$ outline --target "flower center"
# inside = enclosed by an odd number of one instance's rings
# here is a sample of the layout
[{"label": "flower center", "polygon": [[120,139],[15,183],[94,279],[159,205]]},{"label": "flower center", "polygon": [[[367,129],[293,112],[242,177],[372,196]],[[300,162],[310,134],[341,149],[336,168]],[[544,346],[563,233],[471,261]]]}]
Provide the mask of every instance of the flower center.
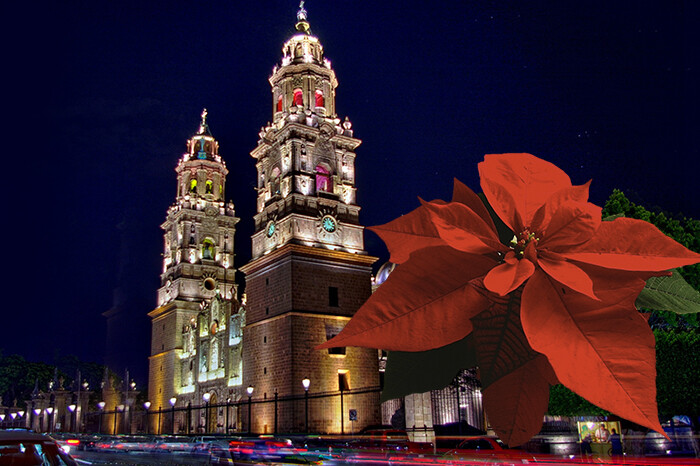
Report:
[{"label": "flower center", "polygon": [[534,242],[535,247],[540,240],[537,236],[535,232],[531,232],[527,226],[523,231],[514,236],[510,243],[510,247],[514,250],[518,257],[522,257],[524,253],[525,249],[530,242]]}]

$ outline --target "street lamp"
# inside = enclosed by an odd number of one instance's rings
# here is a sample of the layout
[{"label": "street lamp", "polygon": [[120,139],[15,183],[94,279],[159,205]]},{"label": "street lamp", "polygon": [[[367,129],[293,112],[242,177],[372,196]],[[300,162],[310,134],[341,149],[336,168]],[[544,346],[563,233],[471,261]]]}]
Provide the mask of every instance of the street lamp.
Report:
[{"label": "street lamp", "polygon": [[173,397],[169,399],[169,401],[171,405],[171,416],[172,434],[175,434],[175,426],[174,422],[175,410],[174,406],[175,406],[177,400],[176,397]]},{"label": "street lamp", "polygon": [[305,432],[307,433],[309,432],[308,423],[308,401],[310,382],[310,378],[306,377],[302,380],[302,384],[305,390]]},{"label": "street lamp", "polygon": [[33,411],[33,412],[35,416],[39,416],[39,432],[42,432],[43,430],[43,414],[42,416],[43,410],[39,408],[35,408]]},{"label": "street lamp", "polygon": [[51,433],[52,427],[52,415],[54,411],[54,408],[52,407],[48,407],[50,408],[46,408],[46,412],[48,415],[48,432]]},{"label": "street lamp", "polygon": [[274,397],[274,432],[275,436],[277,434],[278,426],[278,392],[277,388],[275,388]]},{"label": "street lamp", "polygon": [[124,407],[124,405],[115,405],[114,417],[113,426],[113,434],[117,435],[117,421],[118,413],[119,411],[123,411]]},{"label": "street lamp", "polygon": [[106,405],[106,402],[102,401],[97,404],[97,405],[100,411],[99,420],[98,430],[98,434],[100,434],[103,421],[103,417],[104,409]]},{"label": "street lamp", "polygon": [[211,397],[211,393],[204,393],[203,395],[203,399],[205,402],[205,421],[204,432],[208,434],[209,422],[209,402]]},{"label": "street lamp", "polygon": [[251,412],[252,400],[251,400],[254,389],[253,385],[249,385],[246,390],[248,395],[248,434],[252,434],[251,416]]},{"label": "street lamp", "polygon": [[146,411],[146,416],[145,414],[146,420],[146,433],[148,436],[149,432],[149,409],[151,405],[151,403],[150,401],[146,401],[143,405]]},{"label": "street lamp", "polygon": [[77,405],[75,404],[70,404],[69,406],[68,404],[68,409],[71,413],[71,431],[73,432],[75,429],[75,420],[74,415],[75,417],[75,411],[77,407]]},{"label": "street lamp", "polygon": [[231,398],[227,396],[226,403],[226,410],[225,423],[226,427],[225,431],[228,436],[229,432],[229,416],[230,404]]}]

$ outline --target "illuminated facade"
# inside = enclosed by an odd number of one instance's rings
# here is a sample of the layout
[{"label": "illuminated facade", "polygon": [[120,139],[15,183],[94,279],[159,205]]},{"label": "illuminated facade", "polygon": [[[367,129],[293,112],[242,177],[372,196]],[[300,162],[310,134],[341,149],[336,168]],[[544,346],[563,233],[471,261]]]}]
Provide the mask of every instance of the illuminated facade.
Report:
[{"label": "illuminated facade", "polygon": [[[257,147],[250,153],[256,160],[258,197],[251,261],[240,269],[246,274],[247,303],[239,303],[232,265],[236,222],[233,204],[225,201],[225,178],[228,173],[203,113],[199,131],[187,142],[187,150],[178,163],[176,201],[162,226],[164,233],[163,270],[157,308],[149,313],[152,320],[152,344],[149,373],[149,398],[152,410],[174,410],[171,417],[152,431],[208,432],[245,431],[260,433],[313,431],[334,433],[349,432],[380,422],[378,357],[376,349],[346,348],[317,351],[312,348],[337,334],[371,294],[371,266],[377,259],[366,254],[355,191],[355,150],[362,142],[354,137],[351,122],[338,119],[335,107],[337,80],[318,38],[312,35],[302,6],[293,36],[283,46],[283,58],[271,75],[273,123],[262,129]],[[185,409],[199,406],[209,402],[209,409]],[[308,378],[307,393],[301,382]],[[249,399],[247,389],[254,390]]]},{"label": "illuminated facade", "polygon": [[[208,393],[214,403],[235,395],[234,387],[242,385],[241,327],[245,321],[245,312],[236,299],[237,289],[232,268],[234,253],[234,234],[237,221],[233,203],[225,201],[225,184],[228,171],[219,153],[219,146],[209,129],[205,110],[198,130],[187,143],[187,150],[176,166],[177,180],[176,202],[168,209],[166,220],[161,226],[164,231],[163,268],[158,296],[158,307],[148,314],[152,321],[152,343],[149,361],[149,397],[152,409],[170,409],[173,401],[177,407],[202,404],[203,394]],[[200,420],[189,420],[193,427],[201,426]],[[168,430],[185,430],[181,426],[169,426]],[[212,431],[216,430],[217,420],[212,417],[214,424]]]},{"label": "illuminated facade", "polygon": [[[308,430],[318,432],[350,432],[380,421],[378,393],[356,393],[379,385],[377,350],[352,347],[319,351],[312,349],[338,333],[371,294],[371,265],[377,260],[365,252],[355,188],[355,151],[361,142],[353,136],[352,126],[347,117],[342,123],[336,114],[335,99],[338,82],[320,42],[311,32],[302,5],[294,34],[283,46],[281,64],[275,67],[269,80],[272,90],[272,124],[262,128],[257,147],[250,153],[256,159],[257,179],[257,211],[255,215],[255,232],[252,237],[252,260],[241,269],[246,275],[247,323],[243,330],[243,383],[254,387],[256,399],[269,399],[275,396],[299,399],[306,394],[301,380],[309,378],[309,395],[322,393],[333,395],[322,399],[312,398],[309,406]],[[303,402],[274,413],[272,403],[256,405],[251,427],[254,432],[273,432],[276,416],[278,432],[298,432],[306,429],[306,419]],[[348,419],[352,408],[359,414],[356,422]]]}]

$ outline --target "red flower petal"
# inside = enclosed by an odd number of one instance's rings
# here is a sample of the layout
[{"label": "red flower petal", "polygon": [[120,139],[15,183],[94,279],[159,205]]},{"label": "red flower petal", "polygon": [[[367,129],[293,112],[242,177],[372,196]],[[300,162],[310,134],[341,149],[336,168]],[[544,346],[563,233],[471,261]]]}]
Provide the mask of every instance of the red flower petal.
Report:
[{"label": "red flower petal", "polygon": [[386,224],[367,228],[380,236],[387,246],[390,253],[390,261],[397,264],[401,264],[407,260],[412,252],[428,247],[444,245],[446,243],[439,236],[437,230],[432,222],[429,210],[422,206]]},{"label": "red flower petal", "polygon": [[700,255],[689,250],[661,232],[653,225],[645,221],[627,218],[618,218],[613,221],[602,222],[591,240],[583,244],[559,253],[564,257],[586,263],[613,269],[633,271],[663,271],[678,267],[700,262]]},{"label": "red flower petal", "polygon": [[468,207],[460,203],[453,202],[448,204],[428,203],[422,205],[431,212],[431,219],[438,233],[447,245],[464,252],[476,254],[484,254],[499,251],[507,251],[507,247],[500,243],[495,228],[490,227],[473,211]]},{"label": "red flower petal", "polygon": [[542,270],[552,278],[574,290],[587,296],[593,299],[598,300],[594,293],[592,280],[582,269],[571,263],[566,261],[561,257],[547,251],[539,251],[538,264]]},{"label": "red flower petal", "polygon": [[515,256],[513,252],[509,252],[504,263],[494,268],[488,273],[484,279],[484,286],[490,291],[503,296],[514,290],[524,283],[534,272],[535,268],[534,264],[527,259],[518,260]]},{"label": "red flower petal", "polygon": [[552,217],[562,204],[566,202],[571,201],[586,203],[588,201],[590,181],[583,185],[568,187],[561,189],[549,197],[545,203],[537,210],[533,217],[530,227],[530,231],[540,231],[551,222]]},{"label": "red flower petal", "polygon": [[590,203],[584,203],[569,201],[562,204],[552,217],[549,225],[544,225],[545,230],[542,238],[537,248],[544,248],[556,251],[567,250],[574,246],[587,242],[593,237],[601,222],[601,208]]},{"label": "red flower petal", "polygon": [[514,231],[521,231],[530,224],[535,213],[550,197],[554,193],[572,185],[567,174],[553,164],[540,159],[530,154],[491,154],[485,156],[485,160],[478,165],[482,189],[497,215]]},{"label": "red flower petal", "polygon": [[542,272],[535,273],[526,284],[522,297],[521,314],[523,329],[533,349],[546,355],[561,383],[596,405],[638,424],[663,432],[659,423],[656,404],[655,340],[650,328],[634,307],[634,301],[646,281],[639,275],[592,267],[587,267],[585,271],[593,278],[595,294],[603,301],[595,301],[581,294],[569,292]]},{"label": "red flower petal", "polygon": [[483,220],[491,230],[496,231],[495,225],[488,210],[479,196],[467,186],[455,178],[454,181],[453,195],[452,202],[458,202],[467,206]]},{"label": "red flower petal", "polygon": [[484,407],[491,425],[500,439],[510,446],[517,446],[526,442],[541,430],[543,419],[548,407],[550,384],[548,380],[554,379],[553,370],[544,356],[540,355],[534,359],[490,385],[483,392]]},{"label": "red flower petal", "polygon": [[482,311],[489,301],[468,284],[469,280],[483,275],[496,264],[495,260],[482,256],[466,254],[444,246],[424,249],[414,252],[409,260],[397,267],[383,284],[358,311],[338,336],[321,345],[316,349],[345,346],[355,346],[402,351],[422,351],[444,346],[465,337],[472,329],[470,318]]}]

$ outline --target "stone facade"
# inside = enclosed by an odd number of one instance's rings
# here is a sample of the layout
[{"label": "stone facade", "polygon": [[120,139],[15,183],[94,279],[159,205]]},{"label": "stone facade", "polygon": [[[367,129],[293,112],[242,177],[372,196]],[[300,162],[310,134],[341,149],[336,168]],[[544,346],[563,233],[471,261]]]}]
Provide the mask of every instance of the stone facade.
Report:
[{"label": "stone facade", "polygon": [[[347,117],[342,125],[335,111],[337,79],[318,39],[312,35],[303,8],[298,15],[297,32],[284,44],[281,64],[275,67],[270,78],[273,102],[273,123],[261,130],[258,145],[250,154],[256,159],[258,200],[254,234],[252,238],[253,260],[240,269],[246,274],[247,308],[248,321],[244,331],[244,384],[253,386],[263,399],[275,393],[280,399],[295,400],[293,409],[277,410],[277,430],[291,432],[308,430],[324,432],[349,432],[380,421],[378,393],[354,393],[379,388],[378,351],[358,348],[318,351],[313,348],[337,334],[371,294],[371,265],[377,260],[365,252],[355,188],[355,150],[360,144]],[[261,405],[251,427],[255,431],[267,431],[275,415]],[[306,377],[310,382],[308,401],[301,381]],[[360,413],[357,421],[349,421],[350,408]]]},{"label": "stone facade", "polygon": [[[234,360],[240,361],[241,338],[239,321],[243,318],[243,308],[237,300],[237,285],[235,281],[233,267],[235,225],[239,220],[235,215],[233,203],[225,201],[225,179],[228,172],[219,152],[218,143],[209,130],[205,109],[198,131],[187,143],[187,150],[176,167],[177,178],[176,201],[169,209],[162,227],[164,234],[163,269],[158,295],[158,307],[149,313],[152,321],[151,355],[149,361],[149,399],[152,411],[172,409],[173,403],[178,407],[202,404],[204,392],[221,400],[229,397],[228,387],[242,385],[241,368],[232,364]],[[186,429],[182,421],[179,426],[170,426],[170,430],[196,430],[200,427],[198,420]],[[237,330],[239,334],[237,339],[231,334]],[[153,425],[153,432],[162,427]]]},{"label": "stone facade", "polygon": [[[295,34],[283,45],[283,57],[270,78],[273,101],[273,123],[262,129],[257,147],[250,153],[256,160],[258,198],[251,261],[240,269],[246,274],[246,300],[238,301],[233,270],[233,237],[237,221],[232,202],[225,203],[225,178],[228,172],[203,114],[199,130],[187,143],[187,150],[177,166],[177,197],[162,226],[164,233],[164,260],[157,308],[149,313],[152,320],[152,342],[149,373],[149,398],[152,410],[167,411],[174,402],[173,423],[166,431],[208,432],[251,431],[258,433],[316,431],[337,433],[357,431],[364,426],[379,423],[379,380],[377,350],[354,348],[318,351],[313,348],[337,334],[371,294],[371,266],[377,259],[366,254],[355,191],[355,150],[360,144],[347,117],[342,124],[335,111],[337,79],[318,39],[312,35],[303,8],[299,11]],[[208,403],[210,410],[186,409]],[[311,382],[307,392],[301,383],[306,377]],[[350,420],[350,409],[357,413],[357,419]]]}]

